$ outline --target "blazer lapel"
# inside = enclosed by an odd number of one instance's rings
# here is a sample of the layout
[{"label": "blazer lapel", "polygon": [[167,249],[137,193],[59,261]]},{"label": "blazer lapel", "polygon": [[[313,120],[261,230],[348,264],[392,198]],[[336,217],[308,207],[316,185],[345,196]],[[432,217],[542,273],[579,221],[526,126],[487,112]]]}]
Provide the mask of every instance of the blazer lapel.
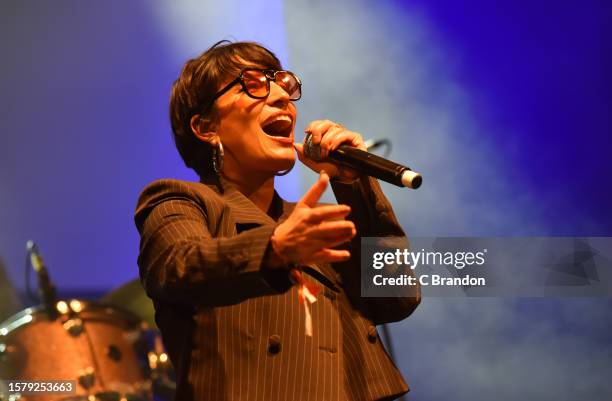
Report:
[{"label": "blazer lapel", "polygon": [[269,216],[260,209],[249,199],[233,186],[226,186],[222,196],[230,207],[233,219],[235,220],[237,224],[258,225],[275,224],[276,222]]},{"label": "blazer lapel", "polygon": [[253,202],[244,195],[231,183],[221,177],[203,177],[200,182],[206,185],[217,193],[225,202],[230,208],[232,218],[237,225],[252,226],[259,226],[267,224],[275,224],[274,220],[269,216],[258,208]]}]

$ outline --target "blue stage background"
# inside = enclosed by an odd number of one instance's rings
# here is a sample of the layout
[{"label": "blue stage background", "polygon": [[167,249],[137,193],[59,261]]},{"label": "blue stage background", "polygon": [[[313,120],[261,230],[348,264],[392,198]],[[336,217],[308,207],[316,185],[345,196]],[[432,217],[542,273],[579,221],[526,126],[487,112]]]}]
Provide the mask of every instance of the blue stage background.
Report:
[{"label": "blue stage background", "polygon": [[[312,119],[329,118],[363,134],[367,138],[388,138],[394,143],[391,158],[414,167],[424,175],[424,186],[416,192],[384,186],[408,235],[433,236],[612,236],[612,160],[610,156],[612,68],[612,7],[609,2],[589,0],[523,2],[453,1],[278,0],[262,1],[111,1],[104,2],[48,1],[7,1],[0,3],[0,89],[0,256],[14,285],[22,290],[26,239],[37,240],[60,292],[68,294],[101,294],[137,276],[138,236],[131,219],[138,193],[147,182],[163,177],[195,179],[174,150],[167,116],[169,89],[186,58],[195,56],[219,39],[257,40],[275,51],[285,65],[304,78],[304,96],[299,106],[298,134]],[[399,365],[412,387],[408,400],[612,400],[611,299],[451,299],[426,299],[412,317],[392,327]],[[316,176],[301,166],[278,182],[282,196],[296,201]]]}]

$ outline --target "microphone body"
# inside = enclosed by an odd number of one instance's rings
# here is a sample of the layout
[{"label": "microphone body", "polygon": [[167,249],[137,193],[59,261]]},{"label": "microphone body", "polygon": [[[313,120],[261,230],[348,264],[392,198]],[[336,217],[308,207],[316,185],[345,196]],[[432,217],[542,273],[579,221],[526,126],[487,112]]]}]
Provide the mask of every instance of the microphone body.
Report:
[{"label": "microphone body", "polygon": [[56,290],[50,279],[49,275],[42,258],[37,248],[36,244],[32,241],[28,241],[26,247],[30,257],[31,264],[37,274],[38,280],[39,293],[42,299],[44,305],[50,314],[51,319],[55,317]]},{"label": "microphone body", "polygon": [[322,159],[319,145],[315,145],[312,141],[312,136],[307,133],[304,143],[304,152],[307,157],[317,162],[327,161],[351,168],[361,173],[401,187],[406,187],[414,189],[419,188],[422,182],[422,176],[409,168],[376,155],[347,145],[340,145],[336,150],[329,152],[328,158],[324,160]]}]

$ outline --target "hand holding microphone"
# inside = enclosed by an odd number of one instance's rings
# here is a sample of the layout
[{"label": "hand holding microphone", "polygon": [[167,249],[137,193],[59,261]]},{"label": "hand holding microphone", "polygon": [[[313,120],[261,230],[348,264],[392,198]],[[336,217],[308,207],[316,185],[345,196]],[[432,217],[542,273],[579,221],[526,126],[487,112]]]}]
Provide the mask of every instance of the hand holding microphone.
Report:
[{"label": "hand holding microphone", "polygon": [[311,142],[320,147],[321,158],[317,159],[310,158],[303,144],[295,144],[295,148],[300,161],[317,173],[323,170],[327,172],[331,178],[343,182],[351,182],[360,177],[359,172],[328,160],[326,160],[328,154],[330,150],[334,150],[342,144],[366,151],[367,151],[363,138],[360,134],[346,129],[341,125],[329,120],[317,120],[310,123],[305,130],[306,138],[311,137]]},{"label": "hand holding microphone", "polygon": [[355,132],[347,130],[341,125],[328,120],[318,120],[309,124],[305,131],[306,136],[304,145],[296,143],[295,147],[300,161],[318,173],[323,169],[336,179],[343,182],[351,182],[358,178],[360,174],[368,175],[399,186],[417,189],[422,183],[421,175],[404,166],[367,152],[367,148],[361,135]]}]

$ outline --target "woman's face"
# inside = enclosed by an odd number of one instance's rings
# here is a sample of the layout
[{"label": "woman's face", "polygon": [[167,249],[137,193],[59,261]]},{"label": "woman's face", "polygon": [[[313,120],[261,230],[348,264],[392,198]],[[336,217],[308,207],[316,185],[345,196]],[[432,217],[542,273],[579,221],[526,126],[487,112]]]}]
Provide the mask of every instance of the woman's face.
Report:
[{"label": "woman's face", "polygon": [[[229,177],[234,177],[238,174],[244,178],[254,174],[273,176],[277,172],[291,168],[295,162],[294,139],[294,131],[297,113],[294,103],[290,101],[288,93],[274,82],[270,82],[270,93],[268,97],[263,99],[256,99],[249,97],[240,84],[235,85],[215,101],[218,116],[216,131],[223,145],[225,155],[223,173]],[[230,77],[220,88],[235,78]]]}]

